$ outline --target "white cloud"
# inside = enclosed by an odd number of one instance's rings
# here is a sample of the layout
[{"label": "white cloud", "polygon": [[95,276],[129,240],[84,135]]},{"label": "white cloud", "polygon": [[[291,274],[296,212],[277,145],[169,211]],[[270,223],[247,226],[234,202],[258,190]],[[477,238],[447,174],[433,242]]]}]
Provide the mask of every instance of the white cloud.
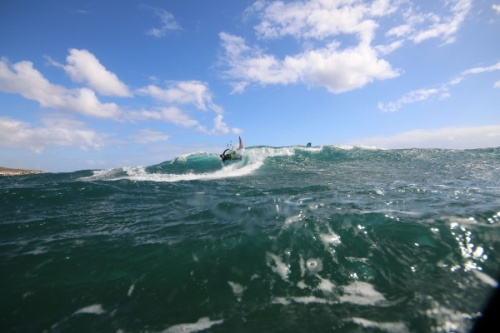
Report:
[{"label": "white cloud", "polygon": [[402,24],[398,25],[389,29],[385,35],[389,37],[407,38],[417,44],[432,38],[441,38],[446,43],[450,43],[454,42],[456,34],[464,22],[467,15],[472,7],[472,0],[449,0],[445,1],[441,1],[448,13],[440,14],[429,12],[419,12],[410,1],[406,3],[407,7],[402,13]]},{"label": "white cloud", "polygon": [[167,107],[160,107],[154,110],[150,110],[134,111],[129,114],[130,120],[138,120],[143,121],[150,120],[163,121],[174,124],[181,127],[192,128],[199,132],[207,134],[225,134],[229,133],[240,134],[242,131],[238,128],[229,128],[223,120],[223,114],[217,114],[213,120],[214,127],[210,130],[205,126],[185,113],[179,108],[175,106],[169,106]]},{"label": "white cloud", "polygon": [[231,130],[223,120],[223,116],[220,114],[213,119],[214,125],[214,126],[211,132],[213,134],[227,134],[231,132],[231,133],[236,134],[238,135],[242,133],[242,130],[238,128],[232,128]]},{"label": "white cloud", "polygon": [[[287,55],[280,59],[271,53],[262,51],[258,48],[248,46],[242,38],[226,33],[220,33],[221,42],[226,54],[223,62],[228,68],[225,75],[232,80],[233,92],[241,92],[249,85],[290,84],[301,83],[312,86],[322,86],[332,93],[339,93],[362,87],[375,80],[382,80],[398,76],[398,72],[386,61],[378,57],[379,52],[389,53],[402,45],[399,43],[393,43],[387,46],[379,46],[378,50],[370,45],[378,25],[375,19],[394,13],[398,9],[397,4],[386,0],[369,2],[338,0],[334,1],[312,0],[307,2],[299,1],[286,2],[278,1],[267,2],[257,1],[245,13],[258,15],[260,22],[255,27],[256,35],[262,39],[274,40],[291,36],[299,42],[312,41],[315,48],[305,47],[302,52]],[[352,34],[357,39],[354,45],[345,46],[334,38]]]},{"label": "white cloud", "polygon": [[364,41],[370,41],[377,25],[373,18],[387,15],[392,13],[397,9],[397,5],[386,0],[372,1],[368,2],[339,0],[335,1],[313,0],[307,2],[295,1],[286,3],[281,1],[274,1],[264,6],[261,1],[254,9],[260,16],[261,22],[255,27],[258,35],[263,38],[279,38],[289,35],[298,39],[305,39],[312,38],[320,40],[341,34],[356,34]]},{"label": "white cloud", "polygon": [[[438,95],[445,99],[450,96],[449,88],[462,82],[465,78],[467,76],[500,70],[500,62],[493,65],[485,67],[475,67],[461,72],[459,76],[442,85],[438,88],[432,88],[428,89],[426,88],[414,90],[404,95],[400,98],[398,100],[386,103],[378,102],[378,107],[381,111],[388,112],[394,112],[399,110],[404,105],[426,100],[433,96]],[[494,84],[494,88],[500,88],[500,80]]]},{"label": "white cloud", "polygon": [[463,23],[468,13],[472,7],[472,0],[448,0],[444,2],[446,6],[450,8],[451,15],[446,17],[430,14],[426,16],[430,18],[431,23],[430,26],[416,32],[411,38],[416,44],[431,38],[442,38],[447,43],[452,43],[455,39],[455,35]]},{"label": "white cloud", "polygon": [[392,28],[388,31],[386,32],[386,36],[404,37],[405,36],[409,35],[413,30],[412,26],[409,24],[403,24]]},{"label": "white cloud", "polygon": [[138,93],[150,96],[155,99],[170,104],[190,104],[195,105],[198,109],[205,110],[209,108],[218,113],[222,113],[222,108],[214,104],[212,100],[212,96],[207,84],[199,81],[177,81],[173,82],[169,82],[168,88],[162,89],[155,85],[149,85],[138,90]]},{"label": "white cloud", "polygon": [[174,106],[168,107],[163,107],[153,110],[134,111],[130,113],[131,120],[159,120],[169,122],[182,127],[197,127],[201,129],[202,127],[198,121],[193,119],[186,114],[182,112],[179,108]]},{"label": "white cloud", "polygon": [[33,64],[28,61],[21,61],[10,66],[6,59],[0,59],[0,91],[19,94],[26,98],[37,102],[43,107],[52,108],[65,111],[71,111],[93,117],[110,118],[118,116],[122,112],[115,103],[102,103],[98,100],[93,91],[87,88],[74,89],[70,89],[57,85],[51,84],[40,72],[33,68]]},{"label": "white cloud", "polygon": [[150,129],[144,128],[145,129],[141,129],[135,134],[130,136],[130,138],[139,143],[152,143],[156,142],[167,141],[170,137],[162,132]]},{"label": "white cloud", "polygon": [[406,94],[402,97],[396,101],[387,103],[378,103],[378,107],[381,111],[388,112],[394,112],[400,109],[404,105],[426,100],[431,97],[439,93],[442,89],[420,89],[418,90],[412,91]]},{"label": "white cloud", "polygon": [[[168,87],[164,89],[152,84],[137,91],[140,94],[149,96],[166,104],[161,110],[151,111],[143,111],[134,114],[134,117],[143,117],[161,120],[173,123],[179,126],[195,128],[197,131],[209,134],[226,134],[230,132],[234,133],[240,131],[238,128],[230,129],[223,121],[223,108],[215,104],[212,99],[212,95],[207,84],[201,81],[176,81],[168,82]],[[214,119],[214,126],[211,131],[192,118],[178,107],[179,105],[194,106],[200,110],[206,111],[211,110],[217,114]]]},{"label": "white cloud", "polygon": [[[453,42],[456,34],[470,11],[472,0],[443,0],[441,13],[422,12],[410,1],[393,1],[387,0],[367,1],[357,0],[264,1],[258,0],[245,11],[245,17],[256,16],[259,21],[254,27],[259,42],[266,43],[265,51],[258,46],[248,46],[243,38],[226,33],[220,33],[221,44],[224,51],[222,62],[227,68],[225,76],[232,81],[233,92],[241,93],[251,84],[264,85],[277,84],[284,85],[301,83],[311,86],[323,86],[331,93],[340,93],[362,87],[376,80],[383,80],[396,77],[400,74],[390,63],[381,57],[402,47],[406,39],[418,43],[431,38],[439,38],[448,43]],[[284,51],[278,47],[276,53],[272,51],[274,46],[280,44],[272,42],[290,37],[296,41],[300,51],[279,56],[275,54]],[[378,45],[372,45],[378,29],[382,26],[390,26]]]},{"label": "white cloud", "polygon": [[476,74],[493,71],[500,70],[500,62],[497,63],[491,66],[485,67],[477,67],[464,71],[461,73],[463,76],[472,74]]},{"label": "white cloud", "polygon": [[61,67],[68,73],[73,81],[80,83],[86,83],[91,88],[103,95],[108,96],[130,97],[132,95],[127,86],[122,82],[118,78],[114,73],[108,71],[93,54],[86,50],[70,49],[67,58],[67,65],[60,65],[55,62],[52,63]]},{"label": "white cloud", "polygon": [[399,41],[396,41],[386,45],[377,45],[375,48],[380,54],[385,55],[391,53],[396,50],[403,46],[403,41],[401,40],[397,40]]},{"label": "white cloud", "polygon": [[163,107],[160,112],[162,119],[180,126],[189,127],[195,127],[202,128],[198,121],[192,119],[178,108],[176,107]]},{"label": "white cloud", "polygon": [[500,4],[493,4],[492,7],[493,10],[498,14],[500,14]]},{"label": "white cloud", "polygon": [[[32,62],[24,61],[11,65],[3,57],[0,61],[0,91],[19,94],[28,99],[38,102],[42,107],[77,113],[91,117],[112,118],[116,120],[143,121],[157,120],[171,123],[183,127],[192,128],[199,132],[210,134],[218,134],[239,131],[239,129],[229,129],[223,121],[223,108],[213,102],[211,93],[208,84],[198,81],[171,81],[165,89],[152,85],[137,90],[139,94],[148,96],[166,105],[155,109],[143,111],[134,111],[122,109],[116,103],[101,103],[93,90],[85,87],[71,89],[50,83],[41,73],[34,68]],[[67,71],[75,81],[82,82],[101,90],[101,93],[109,95],[128,95],[132,96],[125,84],[121,83],[113,73],[108,72],[90,52],[84,50],[80,51],[72,49],[68,58],[68,65],[64,66],[52,61],[52,64]],[[214,120],[214,128],[209,130],[197,120],[193,119],[185,110],[181,110],[179,106],[189,107],[193,106],[197,109],[216,113]],[[97,81],[101,75],[103,80],[99,84],[107,83],[108,91],[104,91],[104,86],[98,87]]]},{"label": "white cloud", "polygon": [[377,79],[381,80],[395,77],[399,74],[385,60],[377,58],[377,52],[368,45],[361,44],[353,48],[338,50],[338,43],[332,43],[320,49],[311,50],[292,56],[286,56],[282,61],[272,55],[264,54],[256,49],[250,49],[241,38],[225,33],[221,33],[220,37],[226,53],[225,63],[229,68],[225,73],[231,78],[237,80],[234,92],[240,92],[248,85],[254,83],[263,85],[272,84],[289,84],[301,82],[313,86],[324,86],[329,92],[338,93],[359,88]]},{"label": "white cloud", "polygon": [[438,148],[461,149],[500,147],[500,125],[492,125],[490,126],[451,128],[447,128],[432,130],[415,130],[398,134],[393,136],[367,138],[356,140],[350,144],[361,145],[375,146],[381,148],[393,149],[406,148]]},{"label": "white cloud", "polygon": [[166,36],[170,31],[180,30],[181,28],[179,24],[176,21],[173,15],[169,12],[159,8],[147,7],[154,11],[156,16],[160,17],[161,21],[161,26],[158,28],[152,28],[146,31],[146,34],[159,38]]},{"label": "white cloud", "polygon": [[54,146],[70,147],[79,148],[85,150],[98,150],[103,146],[108,135],[100,134],[85,127],[83,123],[62,117],[47,117],[42,121],[44,126],[35,127],[28,123],[7,117],[0,117],[0,146],[4,148],[13,148],[28,149],[40,153],[46,148]]}]

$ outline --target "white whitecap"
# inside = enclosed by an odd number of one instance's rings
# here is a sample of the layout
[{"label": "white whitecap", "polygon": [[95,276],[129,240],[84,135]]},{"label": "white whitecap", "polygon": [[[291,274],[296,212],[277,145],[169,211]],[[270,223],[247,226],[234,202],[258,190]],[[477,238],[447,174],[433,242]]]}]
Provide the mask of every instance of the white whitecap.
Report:
[{"label": "white whitecap", "polygon": [[99,315],[105,313],[105,310],[103,309],[101,304],[94,304],[80,309],[75,312],[74,315],[79,314],[94,314]]},{"label": "white whitecap", "polygon": [[340,298],[341,303],[342,302],[363,305],[373,305],[382,301],[385,301],[385,297],[380,293],[374,289],[373,285],[366,282],[356,281],[349,285],[344,287],[344,294]]},{"label": "white whitecap", "polygon": [[488,275],[480,271],[476,270],[472,270],[472,271],[476,277],[486,284],[487,284],[493,287],[497,287],[498,285],[497,281]]},{"label": "white whitecap", "polygon": [[309,272],[314,274],[320,272],[323,268],[323,264],[321,259],[317,258],[311,258],[306,261],[306,267],[308,271]]},{"label": "white whitecap", "polygon": [[228,283],[232,290],[234,295],[235,295],[239,302],[241,299],[243,293],[246,289],[247,288],[242,285],[231,281],[228,281]]},{"label": "white whitecap", "polygon": [[132,294],[135,288],[135,286],[133,283],[129,288],[128,293],[127,291],[127,296],[129,296],[129,298]]},{"label": "white whitecap", "polygon": [[207,317],[202,317],[197,322],[193,323],[184,323],[172,326],[167,329],[162,333],[189,333],[196,332],[208,329],[213,326],[223,323],[223,320],[218,320],[212,321]]},{"label": "white whitecap", "polygon": [[333,292],[333,291],[335,287],[334,283],[327,279],[325,279],[318,275],[316,275],[320,281],[316,289],[321,290],[321,291],[330,293]]},{"label": "white whitecap", "polygon": [[362,318],[354,317],[350,320],[355,323],[364,327],[365,328],[374,328],[381,331],[392,332],[397,333],[401,333],[410,332],[404,323],[394,322],[377,322],[369,320]]},{"label": "white whitecap", "polygon": [[320,238],[324,244],[324,245],[328,247],[329,245],[334,246],[341,244],[341,240],[339,235],[334,232],[329,226],[327,226],[328,230],[328,233],[321,234],[320,237]]},{"label": "white whitecap", "polygon": [[273,298],[272,303],[286,305],[288,305],[293,302],[295,303],[308,304],[316,303],[323,304],[332,304],[336,303],[332,301],[327,299],[321,298],[314,296],[301,296],[299,297],[277,297]]},{"label": "white whitecap", "polygon": [[272,253],[268,252],[266,254],[266,262],[268,266],[284,280],[288,280],[288,276],[290,273],[290,269],[287,264],[286,264],[276,255]]}]

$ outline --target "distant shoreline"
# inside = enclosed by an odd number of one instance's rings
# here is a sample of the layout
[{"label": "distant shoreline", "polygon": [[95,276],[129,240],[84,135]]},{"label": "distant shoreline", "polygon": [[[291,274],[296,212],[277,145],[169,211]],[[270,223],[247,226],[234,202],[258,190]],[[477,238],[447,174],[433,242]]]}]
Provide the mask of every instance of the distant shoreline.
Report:
[{"label": "distant shoreline", "polygon": [[37,170],[17,169],[10,168],[0,167],[0,176],[22,175],[31,174],[35,174],[46,173],[43,171]]}]

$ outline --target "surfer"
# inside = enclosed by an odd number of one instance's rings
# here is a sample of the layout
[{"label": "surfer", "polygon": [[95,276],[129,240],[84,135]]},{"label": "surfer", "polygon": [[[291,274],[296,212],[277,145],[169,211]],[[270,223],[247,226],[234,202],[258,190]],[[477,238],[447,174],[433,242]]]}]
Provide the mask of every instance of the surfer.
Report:
[{"label": "surfer", "polygon": [[237,149],[235,150],[231,148],[227,148],[220,156],[222,160],[222,162],[224,162],[228,160],[242,160],[242,157],[239,155],[237,155],[236,151],[242,149],[243,147],[243,145],[241,137],[239,137],[239,145]]}]

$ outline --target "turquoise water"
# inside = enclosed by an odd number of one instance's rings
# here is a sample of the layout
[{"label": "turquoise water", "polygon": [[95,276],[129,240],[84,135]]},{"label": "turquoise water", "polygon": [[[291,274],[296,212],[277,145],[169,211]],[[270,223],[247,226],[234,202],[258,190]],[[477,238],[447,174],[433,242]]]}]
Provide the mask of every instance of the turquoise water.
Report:
[{"label": "turquoise water", "polygon": [[184,156],[152,166],[6,177],[0,178],[0,332],[443,332],[468,332],[484,306],[500,270],[500,149],[462,150],[413,149],[409,150],[380,150],[324,146],[320,147],[253,147],[242,150],[243,161],[222,165],[217,154],[197,153]]}]

